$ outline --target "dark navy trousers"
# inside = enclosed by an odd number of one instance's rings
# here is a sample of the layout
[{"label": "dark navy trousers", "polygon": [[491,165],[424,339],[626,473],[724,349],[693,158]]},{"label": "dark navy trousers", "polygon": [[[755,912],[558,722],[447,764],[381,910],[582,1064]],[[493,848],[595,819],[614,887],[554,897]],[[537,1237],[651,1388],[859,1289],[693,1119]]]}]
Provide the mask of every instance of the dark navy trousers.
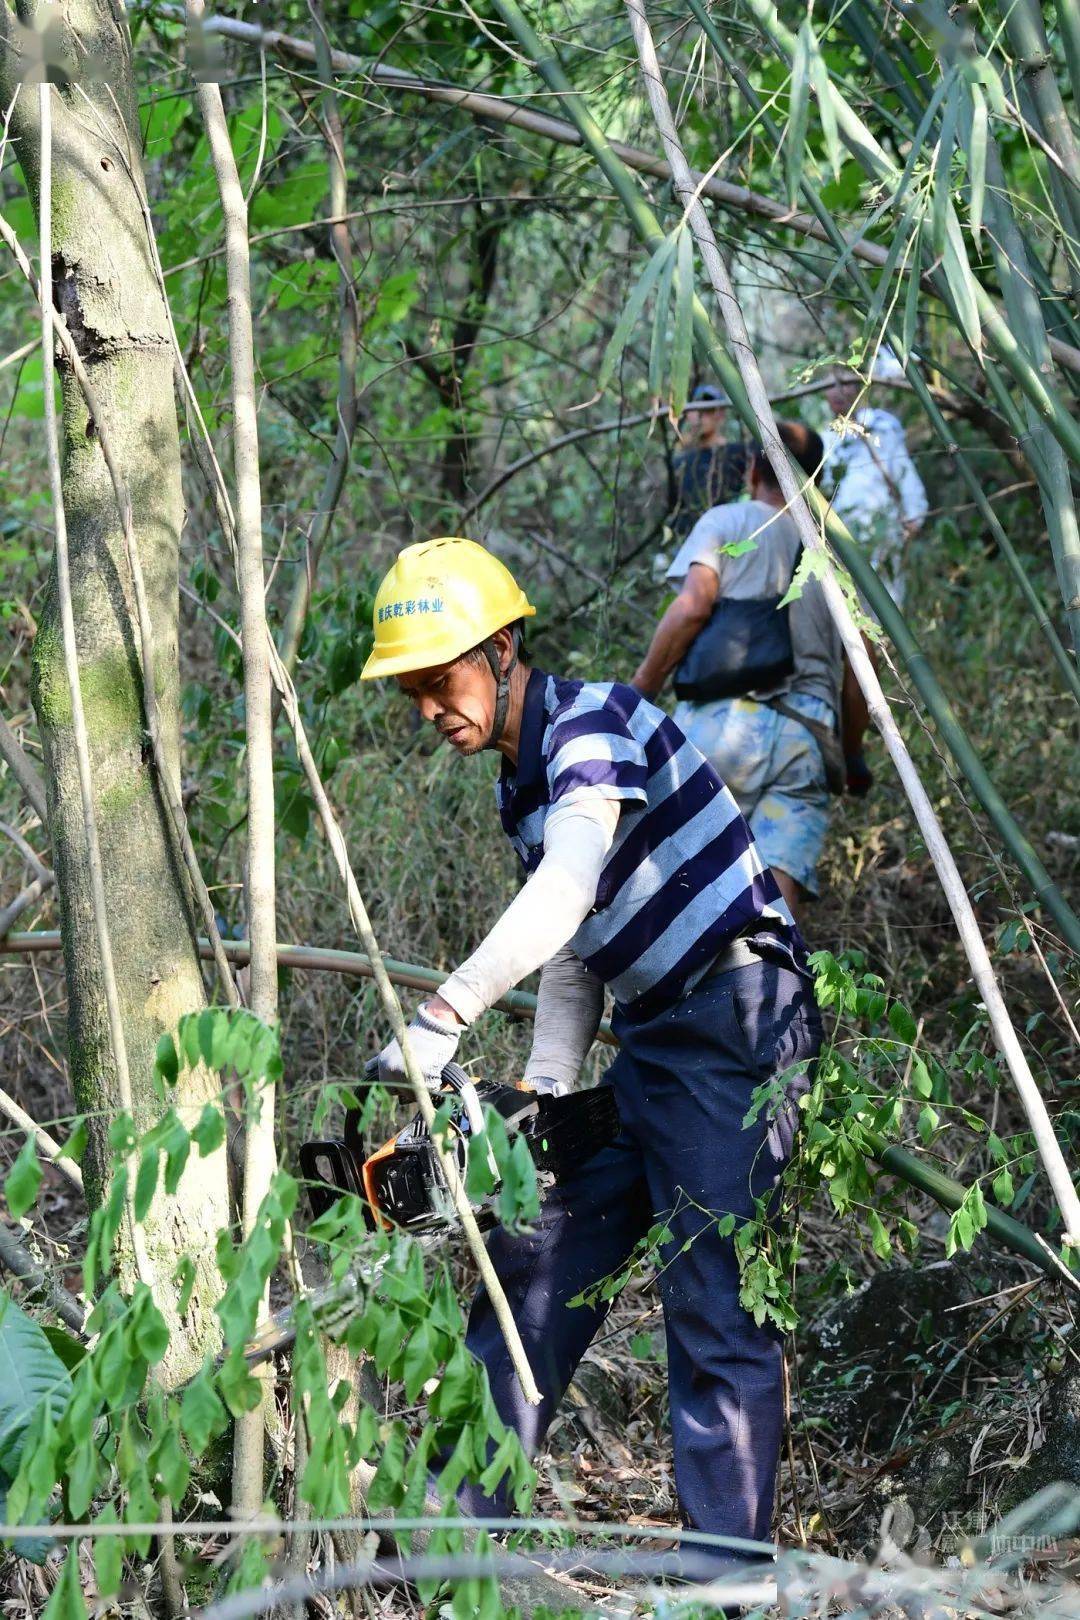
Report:
[{"label": "dark navy trousers", "polygon": [[[535,1230],[523,1236],[494,1231],[487,1245],[512,1309],[543,1398],[538,1408],[525,1403],[485,1290],[473,1300],[467,1343],[486,1366],[497,1409],[531,1453],[538,1448],[575,1370],[607,1312],[607,1304],[570,1307],[567,1302],[584,1288],[619,1269],[655,1220],[665,1220],[673,1235],[657,1267],[667,1336],[669,1393],[676,1487],[685,1524],[702,1532],[769,1540],[782,1421],[780,1337],[740,1307],[738,1269],[732,1239],[718,1236],[717,1219],[730,1211],[739,1223],[751,1214],[754,1197],[772,1189],[791,1155],[799,1095],[809,1083],[806,1067],[820,1046],[820,1021],[809,980],[778,961],[764,960],[708,979],[677,1004],[646,1023],[614,1018],[621,1048],[606,1077],[615,1088],[622,1126],[619,1138],[548,1195]],[[741,1125],[755,1087],[801,1063],[805,1066],[786,1081],[784,1106],[769,1120],[766,1110],[747,1130]],[[477,1487],[459,1492],[461,1506],[478,1517],[507,1512],[506,1501],[487,1499]]]}]

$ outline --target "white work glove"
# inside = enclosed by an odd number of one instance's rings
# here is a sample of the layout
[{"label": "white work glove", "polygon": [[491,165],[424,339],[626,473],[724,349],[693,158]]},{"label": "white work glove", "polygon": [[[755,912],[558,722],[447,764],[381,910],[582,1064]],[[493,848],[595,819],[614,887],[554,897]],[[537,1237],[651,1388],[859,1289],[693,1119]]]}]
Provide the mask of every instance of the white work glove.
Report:
[{"label": "white work glove", "polygon": [[[422,1006],[417,1011],[407,1028],[409,1045],[425,1083],[432,1092],[440,1089],[443,1069],[455,1056],[462,1027],[427,1014]],[[395,1037],[380,1053],[378,1059],[378,1079],[384,1085],[408,1085],[408,1078],[400,1044]]]}]

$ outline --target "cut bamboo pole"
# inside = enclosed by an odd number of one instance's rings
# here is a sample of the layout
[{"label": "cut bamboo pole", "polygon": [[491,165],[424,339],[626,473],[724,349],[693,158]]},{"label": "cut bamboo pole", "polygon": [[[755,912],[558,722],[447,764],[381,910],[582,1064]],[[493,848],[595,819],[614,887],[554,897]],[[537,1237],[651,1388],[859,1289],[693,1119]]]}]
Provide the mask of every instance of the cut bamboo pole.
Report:
[{"label": "cut bamboo pole", "polygon": [[[236,513],[237,576],[243,639],[247,798],[246,895],[251,940],[250,1003],[252,1012],[269,1026],[277,1022],[275,819],[272,744],[273,727],[262,543],[262,519],[247,214],[219,86],[208,79],[197,84],[197,96],[218,186],[225,230]],[[275,1084],[264,1077],[248,1100],[243,1163],[242,1229],[245,1239],[252,1233],[276,1169]],[[234,1434],[233,1510],[257,1515],[264,1499],[265,1402],[270,1396],[270,1380],[264,1379],[264,1400],[236,1419]],[[187,0],[189,27],[199,29],[204,10],[204,0]],[[262,1302],[268,1308],[269,1281]]]}]

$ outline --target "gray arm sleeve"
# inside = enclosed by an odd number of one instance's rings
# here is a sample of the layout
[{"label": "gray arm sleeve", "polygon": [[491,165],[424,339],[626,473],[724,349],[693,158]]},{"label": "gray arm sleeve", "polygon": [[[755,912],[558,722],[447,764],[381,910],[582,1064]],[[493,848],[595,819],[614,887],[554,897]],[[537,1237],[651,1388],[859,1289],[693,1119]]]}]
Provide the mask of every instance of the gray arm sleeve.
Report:
[{"label": "gray arm sleeve", "polygon": [[584,1060],[595,1038],[603,1010],[604,986],[598,975],[590,972],[569,946],[564,946],[549,959],[542,969],[532,1048],[523,1079],[537,1090],[561,1095],[572,1089]]}]

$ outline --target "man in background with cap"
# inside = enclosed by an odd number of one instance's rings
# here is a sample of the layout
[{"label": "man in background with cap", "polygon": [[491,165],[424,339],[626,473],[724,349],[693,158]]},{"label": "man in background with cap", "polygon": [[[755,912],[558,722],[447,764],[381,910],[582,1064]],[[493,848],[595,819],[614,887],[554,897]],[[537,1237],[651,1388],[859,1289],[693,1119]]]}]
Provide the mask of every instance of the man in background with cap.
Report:
[{"label": "man in background with cap", "polygon": [[714,384],[702,384],[696,388],[684,411],[683,448],[672,458],[676,497],[671,526],[676,537],[685,538],[703,513],[713,507],[737,499],[742,491],[748,460],[748,448],[742,441],[729,443],[725,439],[727,396]]}]

